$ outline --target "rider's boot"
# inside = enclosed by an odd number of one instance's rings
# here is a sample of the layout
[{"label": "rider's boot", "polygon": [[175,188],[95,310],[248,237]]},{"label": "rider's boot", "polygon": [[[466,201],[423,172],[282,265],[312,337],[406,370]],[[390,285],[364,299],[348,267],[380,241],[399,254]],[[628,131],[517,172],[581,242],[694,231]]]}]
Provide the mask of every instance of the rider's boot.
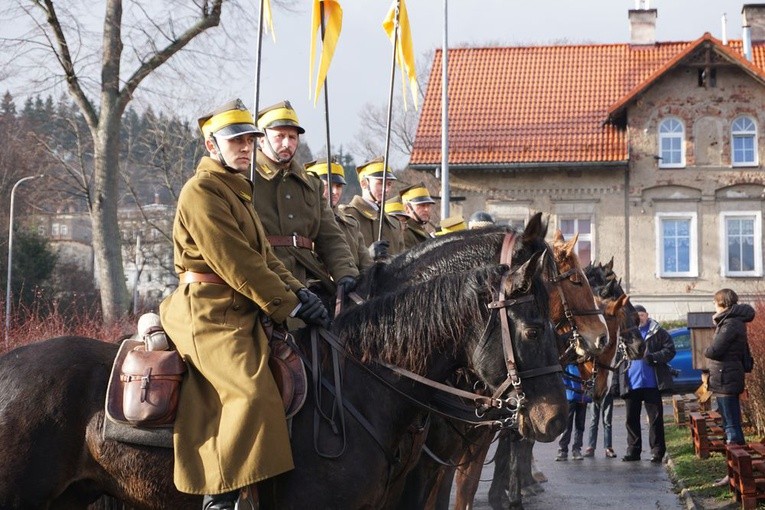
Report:
[{"label": "rider's boot", "polygon": [[235,505],[239,495],[239,490],[229,492],[215,495],[204,495],[202,510],[235,510]]}]

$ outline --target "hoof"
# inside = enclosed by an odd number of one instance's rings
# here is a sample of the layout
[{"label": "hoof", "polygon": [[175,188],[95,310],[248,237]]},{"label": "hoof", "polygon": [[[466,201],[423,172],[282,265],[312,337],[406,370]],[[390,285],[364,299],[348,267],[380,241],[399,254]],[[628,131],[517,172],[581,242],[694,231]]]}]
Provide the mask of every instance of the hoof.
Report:
[{"label": "hoof", "polygon": [[539,483],[543,483],[548,481],[548,479],[544,473],[540,471],[537,471],[532,474],[533,479],[537,482]]}]

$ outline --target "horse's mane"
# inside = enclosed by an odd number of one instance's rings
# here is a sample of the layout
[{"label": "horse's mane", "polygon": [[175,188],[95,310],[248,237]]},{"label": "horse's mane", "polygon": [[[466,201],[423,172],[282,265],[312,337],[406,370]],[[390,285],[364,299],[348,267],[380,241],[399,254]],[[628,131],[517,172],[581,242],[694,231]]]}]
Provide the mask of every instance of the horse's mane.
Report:
[{"label": "horse's mane", "polygon": [[483,229],[461,231],[423,242],[396,256],[388,264],[376,264],[362,276],[358,287],[362,293],[378,295],[397,290],[401,285],[405,285],[418,281],[423,281],[444,273],[456,267],[460,270],[474,269],[481,266],[490,266],[499,263],[500,252],[506,233],[512,232],[518,235],[513,252],[513,260],[527,261],[535,253],[549,247],[542,237],[528,238],[511,227],[503,226],[496,226]]},{"label": "horse's mane", "polygon": [[465,346],[466,342],[474,340],[488,315],[486,306],[493,288],[507,269],[506,265],[495,265],[466,272],[439,276],[427,281],[404,287],[400,291],[383,295],[372,299],[339,315],[335,322],[336,330],[347,342],[350,351],[364,362],[379,360],[399,366],[418,373],[422,373],[430,357],[436,352],[441,351],[452,355]]}]

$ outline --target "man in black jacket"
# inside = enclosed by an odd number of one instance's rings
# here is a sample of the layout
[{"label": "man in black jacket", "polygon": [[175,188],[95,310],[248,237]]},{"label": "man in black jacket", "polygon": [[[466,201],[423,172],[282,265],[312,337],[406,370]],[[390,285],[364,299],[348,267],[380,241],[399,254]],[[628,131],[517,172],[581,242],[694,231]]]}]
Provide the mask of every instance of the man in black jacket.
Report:
[{"label": "man in black jacket", "polygon": [[620,364],[618,382],[620,395],[625,399],[628,443],[626,455],[621,460],[626,461],[639,461],[642,448],[642,433],[640,421],[641,408],[644,404],[649,421],[649,443],[652,455],[651,462],[660,464],[666,451],[661,393],[672,389],[672,377],[668,363],[675,357],[675,348],[671,336],[655,320],[651,319],[643,306],[635,305],[641,322],[639,328],[646,344],[645,354],[641,360],[627,360]]}]

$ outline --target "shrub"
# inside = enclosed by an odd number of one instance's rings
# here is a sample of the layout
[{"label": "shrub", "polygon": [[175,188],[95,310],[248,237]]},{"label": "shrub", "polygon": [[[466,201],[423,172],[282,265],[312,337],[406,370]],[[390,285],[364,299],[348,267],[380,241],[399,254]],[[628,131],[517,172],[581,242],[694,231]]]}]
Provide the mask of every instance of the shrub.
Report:
[{"label": "shrub", "polygon": [[746,375],[746,386],[748,397],[743,402],[746,413],[756,428],[758,436],[762,436],[765,431],[765,300],[761,299],[752,304],[756,311],[755,319],[747,326],[748,339],[754,362],[754,368],[752,372]]},{"label": "shrub", "polygon": [[[126,317],[121,320],[110,325],[105,325],[98,310],[94,311],[79,310],[70,313],[70,308],[61,308],[55,303],[48,305],[41,305],[39,300],[34,306],[24,306],[20,309],[14,309],[11,318],[6,342],[6,332],[3,326],[3,335],[0,353],[24,345],[48,338],[71,335],[89,337],[112,342],[134,333],[136,329],[136,320],[131,317]],[[2,305],[3,315],[3,323],[5,320],[5,307]],[[4,304],[0,299],[0,304]]]}]

